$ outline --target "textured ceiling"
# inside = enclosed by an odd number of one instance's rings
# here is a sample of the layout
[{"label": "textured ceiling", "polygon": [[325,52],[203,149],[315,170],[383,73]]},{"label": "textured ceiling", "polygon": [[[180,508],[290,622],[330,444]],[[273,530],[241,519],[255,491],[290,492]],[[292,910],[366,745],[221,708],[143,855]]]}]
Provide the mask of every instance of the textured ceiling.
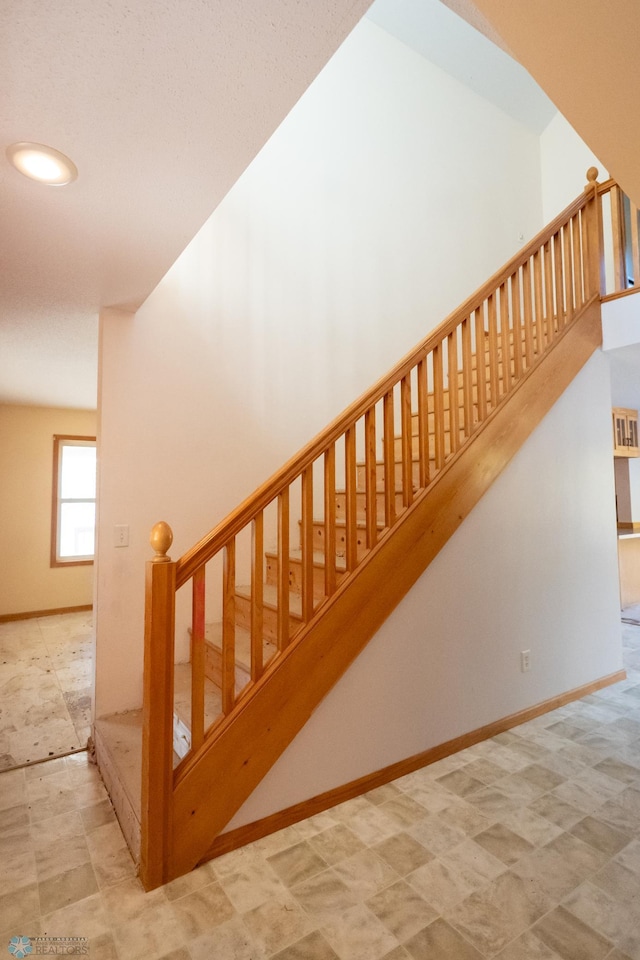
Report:
[{"label": "textured ceiling", "polygon": [[[0,223],[0,401],[91,407],[96,404],[97,313],[103,305],[139,306],[369,6],[370,0],[128,0],[69,0],[56,4],[35,0],[4,0],[0,7]],[[4,152],[9,143],[25,140],[46,143],[68,154],[79,168],[79,180],[67,187],[49,187],[26,180],[9,165]]]}]

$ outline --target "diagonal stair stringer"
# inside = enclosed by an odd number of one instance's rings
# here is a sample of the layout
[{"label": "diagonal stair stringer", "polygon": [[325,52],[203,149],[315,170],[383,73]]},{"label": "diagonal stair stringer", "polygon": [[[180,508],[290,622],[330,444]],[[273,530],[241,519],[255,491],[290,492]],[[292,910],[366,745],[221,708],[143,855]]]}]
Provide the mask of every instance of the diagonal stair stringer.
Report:
[{"label": "diagonal stair stringer", "polygon": [[601,343],[600,300],[594,296],[541,359],[523,377],[505,399],[404,514],[325,604],[251,690],[251,696],[239,702],[225,724],[177,772],[173,797],[173,828],[167,880],[185,874],[203,860],[217,837],[288,746],[322,700],[348,668],[548,412]]}]

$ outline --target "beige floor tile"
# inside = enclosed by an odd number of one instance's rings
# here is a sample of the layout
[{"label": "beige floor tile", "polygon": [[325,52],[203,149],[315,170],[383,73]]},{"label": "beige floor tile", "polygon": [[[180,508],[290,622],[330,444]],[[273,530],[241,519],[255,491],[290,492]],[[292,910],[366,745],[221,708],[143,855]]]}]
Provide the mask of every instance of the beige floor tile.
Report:
[{"label": "beige floor tile", "polygon": [[480,781],[486,785],[490,785],[504,776],[504,769],[490,760],[485,758],[478,758],[461,768],[464,773],[473,778]]},{"label": "beige floor tile", "polygon": [[529,810],[545,818],[563,830],[568,830],[587,815],[584,810],[577,807],[566,800],[550,793],[540,797],[528,804]]},{"label": "beige floor tile", "polygon": [[267,862],[282,882],[288,886],[293,886],[327,869],[328,865],[314,850],[307,841],[303,841],[267,858]]},{"label": "beige floor tile", "polygon": [[632,834],[617,829],[595,817],[589,816],[575,824],[568,833],[607,855],[612,856],[625,848],[632,840]]},{"label": "beige floor tile", "polygon": [[609,894],[615,899],[631,906],[635,906],[640,896],[640,891],[638,883],[638,876],[635,872],[628,870],[624,865],[612,860],[591,878],[592,883]]},{"label": "beige floor tile", "polygon": [[435,814],[409,828],[407,833],[429,851],[432,855],[437,856],[443,854],[463,841],[466,836],[465,832],[449,822],[446,814]]},{"label": "beige floor tile", "polygon": [[33,620],[15,621],[9,630],[0,630],[0,683],[3,689],[3,715],[0,730],[11,731],[0,742],[0,770],[18,764],[31,763],[83,748],[86,742],[90,703],[91,619],[82,614],[74,614],[65,622],[58,616]]},{"label": "beige floor tile", "polygon": [[404,946],[399,946],[383,957],[382,960],[411,960],[411,955],[409,954]]},{"label": "beige floor tile", "polygon": [[375,805],[380,805],[392,799],[402,796],[402,792],[396,784],[392,782],[383,785],[375,789],[364,794],[364,798]]},{"label": "beige floor tile", "polygon": [[438,779],[436,782],[458,796],[464,797],[481,789],[487,785],[486,782],[473,776],[467,772],[468,768],[466,767],[446,774]]},{"label": "beige floor tile", "polygon": [[186,939],[185,932],[168,902],[149,908],[135,918],[113,928],[112,932],[119,956],[131,960],[156,960],[166,954],[183,946]]},{"label": "beige floor tile", "polygon": [[323,924],[320,931],[342,960],[379,960],[399,945],[397,940],[384,925],[363,903],[347,910],[342,916],[335,916]]},{"label": "beige floor tile", "polygon": [[404,881],[400,880],[384,889],[366,901],[366,905],[401,943],[410,938],[437,918],[437,913],[420,895]]},{"label": "beige floor tile", "polygon": [[330,917],[356,905],[358,899],[353,891],[331,869],[315,876],[291,889],[296,900],[300,905],[310,916],[319,920]]},{"label": "beige floor tile", "polygon": [[218,878],[213,870],[213,864],[210,862],[204,864],[187,874],[163,886],[162,891],[167,900],[171,901],[176,900],[205,886],[215,881]]},{"label": "beige floor tile", "polygon": [[526,931],[497,955],[496,960],[561,960],[558,954],[540,940],[530,931]]},{"label": "beige floor tile", "polygon": [[324,938],[317,930],[306,937],[282,951],[272,958],[274,960],[341,960]]},{"label": "beige floor tile", "polygon": [[475,889],[477,889],[507,870],[506,864],[485,849],[473,839],[468,838],[441,857],[443,863],[458,871],[468,885]]},{"label": "beige floor tile", "polygon": [[402,828],[396,819],[386,812],[383,805],[379,807],[367,803],[365,807],[359,806],[353,815],[347,814],[343,821],[353,833],[357,835],[364,844],[369,845],[379,842],[400,831]]},{"label": "beige floor tile", "polygon": [[562,829],[544,817],[540,816],[528,807],[521,807],[502,816],[499,822],[529,843],[534,847],[543,846],[562,833]]},{"label": "beige floor tile", "polygon": [[[119,960],[116,947],[115,942],[111,933],[105,933],[95,937],[91,937],[88,944],[90,960]],[[184,960],[188,960],[187,956]]]},{"label": "beige floor tile", "polygon": [[213,960],[218,958],[226,960],[265,960],[267,955],[263,949],[255,944],[246,926],[238,916],[215,927],[202,936],[188,942],[188,955],[191,960]]},{"label": "beige floor tile", "polygon": [[98,937],[108,932],[110,928],[109,917],[105,909],[100,894],[98,893],[66,906],[43,917],[43,932],[52,937],[73,936],[78,936],[90,938]]},{"label": "beige floor tile", "polygon": [[420,804],[417,800],[407,795],[400,794],[380,805],[379,809],[384,812],[393,820],[394,820],[399,828],[405,828],[421,820],[428,815],[427,809]]},{"label": "beige floor tile", "polygon": [[35,844],[35,855],[38,877],[40,884],[82,865],[89,864],[91,860],[89,848],[84,835],[76,835],[66,838]]},{"label": "beige floor tile", "polygon": [[467,800],[476,807],[478,811],[494,821],[499,819],[503,814],[513,810],[518,806],[518,802],[513,798],[508,796],[499,790],[495,784],[472,793],[468,795]]},{"label": "beige floor tile", "polygon": [[472,895],[446,912],[443,918],[484,956],[493,956],[501,950],[521,932],[512,916],[508,916],[495,903],[481,898],[479,894]]},{"label": "beige floor tile", "polygon": [[31,920],[42,916],[37,883],[32,883],[7,893],[0,895],[0,923],[3,928],[17,930],[21,929]]},{"label": "beige floor tile", "polygon": [[84,863],[80,865],[39,882],[38,889],[42,914],[46,915],[68,905],[76,902],[97,892],[98,887],[93,868],[91,863]]},{"label": "beige floor tile", "polygon": [[513,871],[509,871],[481,889],[477,895],[478,900],[496,907],[512,920],[515,931],[522,931],[529,927],[556,905],[556,900],[549,894],[545,885],[532,882],[517,875]]},{"label": "beige floor tile", "polygon": [[579,875],[563,858],[560,854],[545,847],[537,849],[524,857],[511,867],[511,872],[530,885],[532,890],[537,890],[541,894],[546,892],[557,904],[581,883],[585,877]]},{"label": "beige floor tile", "polygon": [[168,903],[162,887],[146,894],[138,878],[131,878],[101,891],[101,899],[109,918],[111,929],[135,920],[151,909],[162,906]]},{"label": "beige floor tile", "polygon": [[311,932],[315,925],[291,896],[286,894],[271,899],[243,915],[243,921],[253,940],[268,956],[284,949]]},{"label": "beige floor tile", "polygon": [[405,943],[405,947],[411,957],[415,960],[467,960],[483,960],[482,955],[465,939],[444,920],[440,917]]},{"label": "beige floor tile", "polygon": [[344,824],[334,824],[327,829],[309,838],[309,845],[328,865],[332,865],[364,849],[364,843]]},{"label": "beige floor tile", "polygon": [[514,863],[527,853],[534,849],[533,845],[501,823],[497,823],[474,837],[474,842],[505,864],[510,865]]},{"label": "beige floor tile", "polygon": [[445,863],[439,859],[435,859],[407,876],[407,881],[438,913],[442,913],[474,892],[474,888],[462,872],[453,865]]},{"label": "beige floor tile", "polygon": [[285,894],[287,888],[268,863],[264,861],[256,861],[237,873],[220,879],[220,884],[230,901],[238,912],[244,913],[260,905],[273,897]]},{"label": "beige floor tile", "polygon": [[607,862],[608,855],[568,833],[564,833],[546,845],[545,849],[556,852],[562,860],[572,868],[582,881],[591,876]]},{"label": "beige floor tile", "polygon": [[628,904],[620,902],[602,889],[587,881],[570,894],[563,902],[563,907],[594,930],[615,943],[636,928],[640,919],[640,904],[638,910],[630,909]]},{"label": "beige floor tile", "polygon": [[433,854],[428,851],[420,842],[405,832],[393,836],[372,847],[373,851],[402,877],[421,866],[433,858]]},{"label": "beige floor tile", "polygon": [[182,927],[186,939],[193,939],[202,935],[217,925],[233,918],[237,914],[234,907],[219,883],[212,883],[172,902],[172,909],[178,925]]},{"label": "beige floor tile", "polygon": [[640,882],[640,840],[636,839],[615,855],[615,861],[621,864],[633,872],[637,874]]},{"label": "beige floor tile", "polygon": [[615,945],[578,919],[562,907],[558,908],[538,922],[533,929],[534,934],[548,946],[559,954],[562,960],[603,960]]},{"label": "beige floor tile", "polygon": [[333,873],[342,880],[358,899],[366,899],[398,879],[398,873],[371,849],[366,849],[350,857],[342,860],[333,866]]}]

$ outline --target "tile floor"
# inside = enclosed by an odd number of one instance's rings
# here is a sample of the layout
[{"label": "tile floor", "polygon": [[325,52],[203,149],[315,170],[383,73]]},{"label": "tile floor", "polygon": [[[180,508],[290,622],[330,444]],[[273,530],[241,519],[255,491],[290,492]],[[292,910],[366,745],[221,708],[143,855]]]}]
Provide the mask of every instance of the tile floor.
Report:
[{"label": "tile floor", "polygon": [[14,936],[87,937],[90,960],[276,960],[606,960],[640,960],[640,624],[624,626],[627,680],[200,867],[193,873],[149,894],[143,893],[97,771],[83,753],[0,774],[0,944]]},{"label": "tile floor", "polygon": [[85,748],[90,731],[92,654],[92,616],[90,611],[29,619],[0,624],[0,771]]}]

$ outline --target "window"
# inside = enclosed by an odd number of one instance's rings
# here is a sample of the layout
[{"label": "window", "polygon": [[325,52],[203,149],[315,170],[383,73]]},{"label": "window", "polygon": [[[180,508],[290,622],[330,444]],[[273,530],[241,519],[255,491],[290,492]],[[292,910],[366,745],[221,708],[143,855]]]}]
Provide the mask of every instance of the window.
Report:
[{"label": "window", "polygon": [[81,437],[54,435],[52,533],[51,566],[93,563],[95,538],[96,468],[96,446],[95,437]]}]

